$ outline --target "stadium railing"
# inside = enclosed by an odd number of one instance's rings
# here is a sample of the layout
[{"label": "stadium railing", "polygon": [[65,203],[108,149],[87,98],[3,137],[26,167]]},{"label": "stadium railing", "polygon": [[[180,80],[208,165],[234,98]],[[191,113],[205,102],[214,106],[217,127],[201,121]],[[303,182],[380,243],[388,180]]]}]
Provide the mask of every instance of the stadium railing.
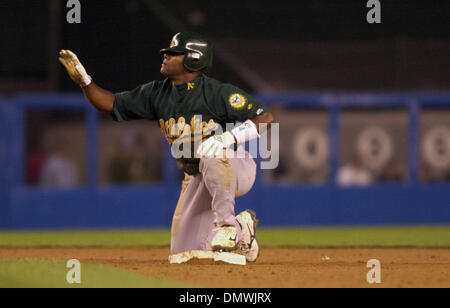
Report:
[{"label": "stadium railing", "polygon": [[[246,208],[254,208],[264,226],[313,225],[425,224],[450,222],[450,182],[444,182],[425,185],[417,180],[418,164],[419,117],[422,108],[450,108],[450,93],[316,93],[257,94],[256,96],[269,105],[280,104],[292,108],[322,108],[329,114],[330,170],[330,181],[322,185],[284,185],[277,183],[267,183],[259,175],[253,190],[236,201],[236,212]],[[63,228],[162,227],[169,227],[181,186],[177,181],[176,169],[169,163],[165,164],[163,182],[155,185],[117,185],[105,187],[99,184],[99,142],[98,137],[99,115],[80,94],[21,94],[8,99],[0,97],[0,229]],[[393,185],[373,185],[366,187],[343,188],[336,185],[334,180],[339,164],[339,123],[340,111],[344,108],[404,108],[408,113],[408,178],[406,182]],[[25,114],[31,110],[83,110],[87,141],[86,154],[87,168],[85,185],[72,189],[57,189],[28,186],[25,180],[26,145]],[[165,147],[167,162],[170,162],[170,149]]]}]

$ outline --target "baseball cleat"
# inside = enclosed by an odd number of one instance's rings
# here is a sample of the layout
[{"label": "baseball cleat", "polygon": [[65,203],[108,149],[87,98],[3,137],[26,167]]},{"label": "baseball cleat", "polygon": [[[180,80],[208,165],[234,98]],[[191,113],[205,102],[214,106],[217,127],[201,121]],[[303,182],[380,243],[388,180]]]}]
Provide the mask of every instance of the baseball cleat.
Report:
[{"label": "baseball cleat", "polygon": [[254,211],[250,210],[246,210],[237,215],[236,219],[239,224],[241,228],[241,249],[245,256],[248,262],[254,262],[258,257],[260,253],[260,249],[259,244],[255,236],[256,228],[259,222]]},{"label": "baseball cleat", "polygon": [[235,226],[221,226],[223,227],[218,227],[213,230],[215,234],[211,242],[211,247],[213,251],[231,251],[237,249],[238,244],[237,237],[237,232]]}]

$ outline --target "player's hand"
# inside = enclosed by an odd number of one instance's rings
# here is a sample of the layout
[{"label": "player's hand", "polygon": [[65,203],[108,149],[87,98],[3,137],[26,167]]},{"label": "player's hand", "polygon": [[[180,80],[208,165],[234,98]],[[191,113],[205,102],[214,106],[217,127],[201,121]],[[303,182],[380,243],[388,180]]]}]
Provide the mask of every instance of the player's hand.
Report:
[{"label": "player's hand", "polygon": [[229,132],[225,132],[224,134],[210,137],[204,142],[200,145],[197,151],[197,156],[201,158],[202,157],[210,158],[215,157],[221,157],[223,153],[223,150],[228,148],[235,143],[235,137]]},{"label": "player's hand", "polygon": [[61,50],[59,54],[60,55],[59,60],[65,67],[71,79],[76,83],[82,87],[86,87],[91,83],[92,79],[87,73],[85,69],[75,54],[69,50]]}]

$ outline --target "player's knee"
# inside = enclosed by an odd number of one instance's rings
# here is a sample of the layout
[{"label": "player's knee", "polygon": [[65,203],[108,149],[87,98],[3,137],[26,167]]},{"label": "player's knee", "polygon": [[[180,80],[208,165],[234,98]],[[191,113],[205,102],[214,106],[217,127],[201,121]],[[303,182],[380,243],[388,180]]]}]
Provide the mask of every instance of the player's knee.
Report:
[{"label": "player's knee", "polygon": [[224,183],[228,186],[232,185],[235,179],[235,175],[231,164],[228,158],[209,158],[207,159],[202,159],[201,166],[200,170],[205,180],[205,181],[215,183]]}]

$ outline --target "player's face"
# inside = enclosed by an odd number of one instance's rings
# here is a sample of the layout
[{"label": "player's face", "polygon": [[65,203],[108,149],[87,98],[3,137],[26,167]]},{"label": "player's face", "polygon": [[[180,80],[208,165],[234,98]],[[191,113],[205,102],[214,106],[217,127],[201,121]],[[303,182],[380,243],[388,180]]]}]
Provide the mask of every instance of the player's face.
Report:
[{"label": "player's face", "polygon": [[160,70],[162,74],[169,78],[173,76],[177,76],[185,73],[186,69],[183,64],[184,54],[175,54],[165,53],[163,56],[163,62],[161,66],[161,70]]}]

